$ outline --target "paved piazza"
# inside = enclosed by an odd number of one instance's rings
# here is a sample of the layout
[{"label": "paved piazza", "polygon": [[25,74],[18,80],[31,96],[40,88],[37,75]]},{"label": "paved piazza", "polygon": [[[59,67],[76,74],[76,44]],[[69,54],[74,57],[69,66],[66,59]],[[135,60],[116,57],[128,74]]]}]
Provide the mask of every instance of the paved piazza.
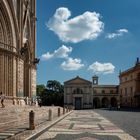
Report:
[{"label": "paved piazza", "polygon": [[47,129],[46,130],[43,134],[39,135],[39,134],[32,138],[30,139],[45,140],[49,139],[54,140],[137,140],[129,134],[125,132],[114,124],[108,120],[92,110],[74,110],[70,115],[66,117],[62,120],[55,124],[51,127]]},{"label": "paved piazza", "polygon": [[118,126],[118,127],[122,129],[126,132],[133,136],[138,140],[140,140],[140,109],[123,109],[122,107],[122,109],[118,111],[116,110],[110,110],[112,111],[105,109],[96,109],[95,112],[99,113],[101,115],[106,118],[107,118],[112,122]]},{"label": "paved piazza", "polygon": [[[10,105],[12,106],[7,106],[4,108],[0,108],[0,140],[2,140],[7,139],[16,135],[20,133],[23,133],[24,136],[24,131],[26,131],[29,127],[29,113],[32,109],[35,113],[35,124],[36,128],[40,125],[45,122],[46,122],[50,123],[46,120],[48,120],[48,111],[50,108],[52,109],[54,118],[57,118],[57,111],[58,107],[43,107],[29,106],[22,106]],[[25,140],[24,138],[21,140]],[[20,140],[22,139],[20,138],[19,138]],[[17,140],[17,138],[15,139]]]}]

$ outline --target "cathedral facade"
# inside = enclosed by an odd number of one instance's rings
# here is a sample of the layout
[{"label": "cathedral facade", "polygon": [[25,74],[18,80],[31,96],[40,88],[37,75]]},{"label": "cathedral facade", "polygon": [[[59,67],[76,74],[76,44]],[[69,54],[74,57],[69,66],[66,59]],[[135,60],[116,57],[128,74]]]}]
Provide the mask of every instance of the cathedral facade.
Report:
[{"label": "cathedral facade", "polygon": [[36,65],[39,59],[35,58],[36,40],[36,0],[1,0],[0,3],[0,92],[3,92],[6,96],[7,98],[12,99],[16,99],[14,100],[21,99],[28,96],[30,98],[36,95]]}]

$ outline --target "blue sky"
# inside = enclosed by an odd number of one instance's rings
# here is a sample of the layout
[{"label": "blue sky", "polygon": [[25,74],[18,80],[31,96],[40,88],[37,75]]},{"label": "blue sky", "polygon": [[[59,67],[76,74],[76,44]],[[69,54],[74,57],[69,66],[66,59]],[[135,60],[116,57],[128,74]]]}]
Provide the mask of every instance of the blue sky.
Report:
[{"label": "blue sky", "polygon": [[133,1],[131,0],[37,0],[37,42],[37,48],[36,55],[41,59],[37,69],[37,84],[46,84],[48,80],[57,80],[62,83],[67,80],[73,78],[78,75],[83,78],[90,80],[94,74],[99,75],[99,84],[118,84],[119,82],[118,76],[120,70],[125,70],[129,68],[135,64],[136,57],[140,57],[140,7],[139,9],[140,1],[138,0]]}]

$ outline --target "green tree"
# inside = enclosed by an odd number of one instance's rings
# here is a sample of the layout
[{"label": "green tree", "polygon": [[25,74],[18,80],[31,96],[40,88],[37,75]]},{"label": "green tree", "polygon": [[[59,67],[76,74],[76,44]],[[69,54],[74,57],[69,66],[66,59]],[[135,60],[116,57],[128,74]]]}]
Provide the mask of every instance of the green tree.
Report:
[{"label": "green tree", "polygon": [[63,106],[64,91],[64,87],[59,81],[53,80],[49,80],[48,82],[47,80],[46,89],[42,92],[41,96],[43,104],[44,105],[49,105],[49,106],[53,104],[59,106]]},{"label": "green tree", "polygon": [[46,86],[49,91],[53,93],[63,93],[64,92],[64,88],[62,84],[61,86],[61,83],[58,81],[54,80],[50,80],[48,81]]},{"label": "green tree", "polygon": [[41,96],[45,89],[46,88],[45,85],[41,84],[42,85],[37,85],[36,89],[37,91],[37,96]]}]

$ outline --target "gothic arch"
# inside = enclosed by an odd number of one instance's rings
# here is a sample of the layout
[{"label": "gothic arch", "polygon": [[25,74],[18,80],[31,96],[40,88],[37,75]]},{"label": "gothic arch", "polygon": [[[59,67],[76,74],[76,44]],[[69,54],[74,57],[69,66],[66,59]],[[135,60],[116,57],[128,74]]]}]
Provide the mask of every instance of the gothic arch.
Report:
[{"label": "gothic arch", "polygon": [[14,45],[13,44],[13,40],[11,27],[8,17],[7,13],[4,11],[6,11],[3,7],[1,3],[0,4],[0,18],[1,16],[0,25],[0,31],[1,35],[0,38],[1,44],[4,43],[3,46],[3,48],[6,48],[4,44]]},{"label": "gothic arch", "polygon": [[8,47],[11,48],[11,51],[16,51],[16,50],[12,48],[14,47],[16,48],[17,47],[18,30],[17,24],[16,24],[17,22],[15,18],[12,13],[14,12],[11,10],[11,6],[9,5],[7,1],[1,1],[0,4],[0,15],[1,19],[0,21],[3,29],[4,35],[3,41],[0,37],[0,41],[2,41],[4,43],[12,47]]},{"label": "gothic arch", "polygon": [[13,90],[14,84],[14,79],[13,81],[14,75],[13,71],[14,67],[14,53],[12,53],[16,51],[16,43],[17,45],[16,38],[16,33],[14,23],[11,14],[7,1],[1,1],[0,4],[0,39],[0,78],[0,91],[4,92],[7,96],[13,96],[14,88]]}]

